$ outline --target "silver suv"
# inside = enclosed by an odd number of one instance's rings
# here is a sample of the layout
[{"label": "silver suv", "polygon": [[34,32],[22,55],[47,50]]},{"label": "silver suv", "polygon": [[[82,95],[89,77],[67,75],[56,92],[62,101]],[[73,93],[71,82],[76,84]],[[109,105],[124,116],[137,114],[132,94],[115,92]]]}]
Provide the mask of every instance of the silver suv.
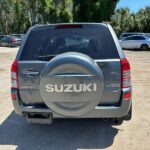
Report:
[{"label": "silver suv", "polygon": [[131,118],[132,107],[131,96],[131,87],[130,66],[120,46],[117,38],[111,26],[107,24],[93,23],[95,24],[81,24],[63,24],[41,25],[36,25],[30,28],[19,50],[15,60],[12,65],[11,72],[12,87],[11,88],[11,94],[14,107],[16,113],[27,118],[28,122],[37,123],[51,123],[54,118],[111,118],[120,124],[125,120],[130,120]]}]

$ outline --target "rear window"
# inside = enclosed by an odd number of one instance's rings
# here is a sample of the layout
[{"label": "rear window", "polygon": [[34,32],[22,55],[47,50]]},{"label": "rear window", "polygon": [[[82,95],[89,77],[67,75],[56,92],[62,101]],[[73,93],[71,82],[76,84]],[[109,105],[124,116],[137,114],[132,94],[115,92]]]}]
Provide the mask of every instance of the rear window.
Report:
[{"label": "rear window", "polygon": [[50,55],[54,56],[62,53],[69,52],[77,52],[85,54],[89,56],[94,59],[114,59],[119,57],[114,41],[109,31],[106,27],[98,28],[87,28],[83,27],[85,28],[79,28],[59,29],[46,29],[35,31],[31,31],[25,44],[22,51],[21,55],[20,60],[39,60],[39,58]]},{"label": "rear window", "polygon": [[122,37],[127,37],[132,35],[134,34],[123,34]]}]

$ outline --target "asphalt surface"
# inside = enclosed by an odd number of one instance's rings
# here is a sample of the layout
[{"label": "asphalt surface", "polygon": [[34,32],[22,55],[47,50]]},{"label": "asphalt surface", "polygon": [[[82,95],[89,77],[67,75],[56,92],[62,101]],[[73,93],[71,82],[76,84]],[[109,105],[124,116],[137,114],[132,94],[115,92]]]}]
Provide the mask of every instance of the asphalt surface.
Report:
[{"label": "asphalt surface", "polygon": [[118,150],[150,150],[150,51],[125,51],[126,54],[131,64],[131,68],[133,89],[133,117],[131,121],[125,121],[122,125],[118,126],[113,125],[110,121],[107,122],[100,119],[68,119],[55,120],[52,125],[42,125],[28,124],[25,119],[19,116],[14,113],[12,104],[10,96],[10,68],[11,64],[15,57],[16,53],[18,49],[14,48],[5,48],[1,47],[0,50],[0,150],[66,150],[97,150],[101,149]]}]

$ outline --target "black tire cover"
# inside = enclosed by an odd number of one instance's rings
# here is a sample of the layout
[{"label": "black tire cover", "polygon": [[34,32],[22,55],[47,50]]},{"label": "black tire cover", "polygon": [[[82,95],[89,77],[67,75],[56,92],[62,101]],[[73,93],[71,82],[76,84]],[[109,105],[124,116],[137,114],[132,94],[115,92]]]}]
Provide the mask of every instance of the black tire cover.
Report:
[{"label": "black tire cover", "polygon": [[102,72],[99,66],[88,56],[80,53],[72,52],[67,52],[69,53],[65,53],[58,55],[49,61],[46,65],[41,74],[40,87],[40,93],[42,98],[45,103],[50,109],[56,113],[66,116],[74,117],[82,115],[87,113],[94,109],[96,105],[100,103],[103,91],[104,85],[104,81]]}]

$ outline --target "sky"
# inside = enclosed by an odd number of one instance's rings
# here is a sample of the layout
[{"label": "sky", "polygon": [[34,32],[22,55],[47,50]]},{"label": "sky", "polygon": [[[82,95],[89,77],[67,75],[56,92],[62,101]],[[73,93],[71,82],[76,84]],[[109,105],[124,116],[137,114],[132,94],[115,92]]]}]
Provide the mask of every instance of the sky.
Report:
[{"label": "sky", "polygon": [[150,0],[120,0],[118,4],[117,3],[117,8],[124,7],[128,7],[132,12],[136,12],[140,9],[145,7],[146,6],[150,6]]}]

